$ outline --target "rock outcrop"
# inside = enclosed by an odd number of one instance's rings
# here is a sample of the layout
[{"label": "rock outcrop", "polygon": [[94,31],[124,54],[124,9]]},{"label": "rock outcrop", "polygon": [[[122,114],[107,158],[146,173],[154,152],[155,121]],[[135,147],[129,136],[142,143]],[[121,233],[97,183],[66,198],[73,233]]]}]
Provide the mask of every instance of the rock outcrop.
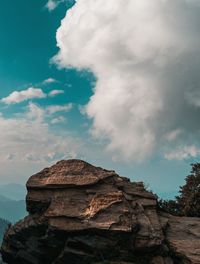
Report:
[{"label": "rock outcrop", "polygon": [[30,178],[27,183],[28,194],[26,199],[28,216],[6,231],[1,249],[3,260],[9,264],[46,264],[50,263],[59,264],[109,263],[122,264],[130,263],[137,264],[147,263],[152,264],[200,263],[200,219],[175,217],[158,211],[157,206],[157,197],[144,189],[143,183],[131,183],[129,179],[121,177],[114,172],[93,166],[83,161],[77,160],[59,161],[52,168],[47,168]]}]

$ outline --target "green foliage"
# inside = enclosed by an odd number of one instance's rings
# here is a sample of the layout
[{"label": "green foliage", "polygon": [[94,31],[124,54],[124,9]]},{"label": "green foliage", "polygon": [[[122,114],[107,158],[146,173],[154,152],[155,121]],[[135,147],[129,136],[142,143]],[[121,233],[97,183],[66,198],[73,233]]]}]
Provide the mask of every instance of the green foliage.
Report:
[{"label": "green foliage", "polygon": [[191,174],[186,177],[186,183],[184,186],[180,187],[180,196],[177,197],[177,201],[180,205],[180,210],[183,215],[188,216],[196,217],[200,217],[200,163],[195,163],[197,164],[192,164],[192,169]]},{"label": "green foliage", "polygon": [[192,169],[190,175],[187,176],[185,180],[186,184],[181,187],[179,191],[180,195],[175,198],[177,199],[173,200],[167,200],[169,201],[161,200],[159,201],[159,205],[160,209],[161,209],[172,214],[177,215],[195,217],[200,217],[200,163],[195,163],[197,164],[192,164]]},{"label": "green foliage", "polygon": [[164,200],[162,199],[158,201],[159,210],[160,209],[164,211],[173,215],[177,215],[177,216],[181,214],[180,211],[180,206],[178,202],[176,201],[178,200]]}]

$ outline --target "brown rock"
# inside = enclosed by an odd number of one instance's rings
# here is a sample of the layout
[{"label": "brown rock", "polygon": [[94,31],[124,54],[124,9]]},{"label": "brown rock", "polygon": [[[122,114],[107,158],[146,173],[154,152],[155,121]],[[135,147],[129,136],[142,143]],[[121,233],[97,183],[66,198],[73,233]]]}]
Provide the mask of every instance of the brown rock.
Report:
[{"label": "brown rock", "polygon": [[[190,253],[186,254],[186,244],[181,240],[181,236],[186,237],[185,228],[191,232],[190,236],[193,240],[199,227],[197,221],[195,226],[184,220],[184,228],[179,227],[180,223],[176,227],[176,219],[168,215],[158,214],[156,196],[145,190],[143,183],[131,183],[127,178],[121,177],[114,172],[95,167],[83,161],[77,160],[70,160],[59,162],[50,168],[45,169],[39,173],[32,176],[27,183],[27,208],[29,215],[8,230],[5,235],[1,249],[3,260],[10,264],[51,264],[106,263],[126,263],[141,264],[145,263],[160,264],[186,263],[185,259],[196,261],[198,254],[199,237],[195,237],[195,242],[190,242]],[[180,240],[175,236],[175,232],[180,232]],[[200,263],[198,261],[189,263]]]},{"label": "brown rock", "polygon": [[169,257],[167,257],[157,256],[153,258],[151,264],[172,264],[175,262]]},{"label": "brown rock", "polygon": [[181,257],[182,261],[182,263],[187,264],[189,263],[198,264],[200,263],[200,220],[199,218],[191,217],[180,217],[172,216],[168,214],[162,214],[161,218],[160,218],[163,224],[166,225],[166,239],[169,246],[172,252],[174,252],[176,255]]}]

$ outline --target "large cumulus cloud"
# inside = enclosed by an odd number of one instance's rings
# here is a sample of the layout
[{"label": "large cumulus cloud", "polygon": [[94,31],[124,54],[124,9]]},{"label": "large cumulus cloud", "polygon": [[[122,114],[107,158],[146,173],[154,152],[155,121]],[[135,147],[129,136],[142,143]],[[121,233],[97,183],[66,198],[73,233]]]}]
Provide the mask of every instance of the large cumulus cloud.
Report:
[{"label": "large cumulus cloud", "polygon": [[57,32],[57,44],[60,49],[54,60],[62,67],[75,67],[79,69],[89,69],[93,71],[97,78],[94,94],[86,107],[86,111],[89,117],[93,119],[93,134],[108,139],[108,147],[115,155],[129,159],[141,160],[155,152],[162,154],[167,158],[176,158],[182,147],[185,153],[184,157],[195,156],[193,151],[186,151],[195,148],[195,154],[199,155],[198,146],[200,124],[199,120],[200,108],[200,12],[199,0],[125,0],[77,0],[75,5],[68,11]]}]

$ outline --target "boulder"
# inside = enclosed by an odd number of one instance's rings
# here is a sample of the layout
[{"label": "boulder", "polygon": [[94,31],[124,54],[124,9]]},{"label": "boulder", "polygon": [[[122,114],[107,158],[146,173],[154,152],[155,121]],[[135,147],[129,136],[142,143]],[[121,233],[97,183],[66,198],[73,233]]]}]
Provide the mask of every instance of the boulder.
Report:
[{"label": "boulder", "polygon": [[120,264],[131,263],[139,264],[146,263],[158,264],[193,263],[200,263],[199,242],[200,224],[197,219],[178,218],[159,212],[157,206],[157,197],[145,189],[142,182],[133,183],[125,177],[121,177],[114,172],[93,166],[81,160],[68,160],[59,162],[53,166],[45,169],[31,177],[26,184],[28,192],[26,200],[28,216],[9,228],[5,234],[1,249],[2,257],[6,263],[25,264],[53,264],[106,263]]}]

